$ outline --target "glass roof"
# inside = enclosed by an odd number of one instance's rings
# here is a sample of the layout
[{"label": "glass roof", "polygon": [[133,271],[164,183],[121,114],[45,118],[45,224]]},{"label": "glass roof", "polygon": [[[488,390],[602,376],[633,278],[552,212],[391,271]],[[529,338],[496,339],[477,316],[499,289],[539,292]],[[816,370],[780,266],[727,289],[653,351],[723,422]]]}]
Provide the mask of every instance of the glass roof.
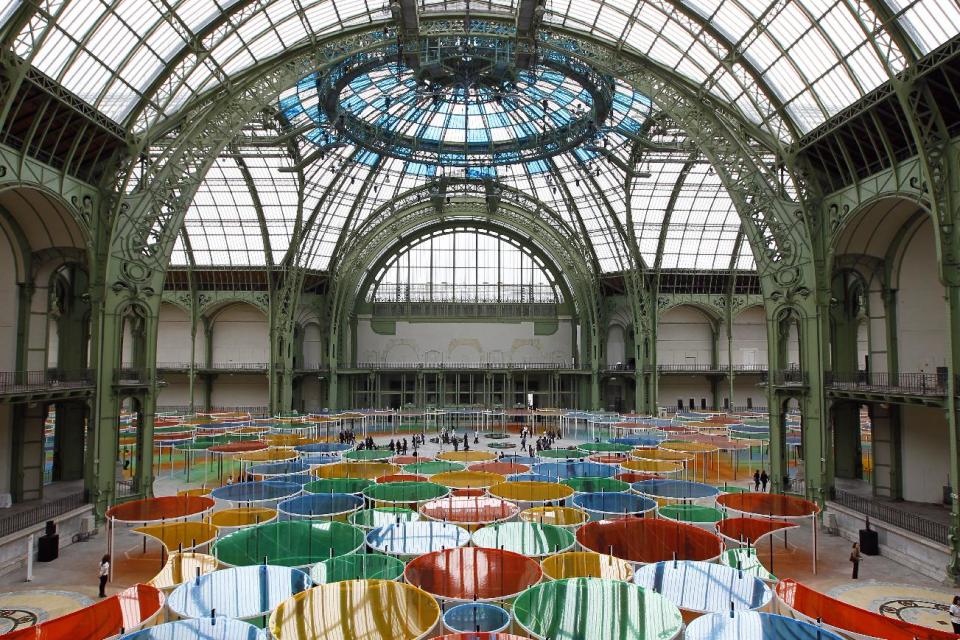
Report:
[{"label": "glass roof", "polygon": [[[653,109],[650,100],[625,85],[583,69],[570,70],[596,76],[598,87],[564,73],[558,53],[547,67],[541,65],[499,78],[489,69],[467,77],[437,78],[431,83],[419,82],[411,68],[392,63],[375,66],[361,65],[362,72],[351,75],[341,67],[320,78],[313,73],[280,97],[280,112],[298,130],[311,123],[317,127],[304,135],[321,148],[349,140],[377,153],[443,167],[473,167],[488,177],[496,175],[490,166],[541,159],[565,147],[576,146],[614,128],[629,134],[638,132]],[[338,91],[327,87],[335,82],[343,86]]]},{"label": "glass roof", "polygon": [[376,284],[368,294],[369,299],[378,302],[522,302],[551,303],[560,300],[554,285],[539,258],[507,237],[481,229],[458,229],[444,231],[415,241],[395,254],[376,276]]},{"label": "glass roof", "polygon": [[[784,139],[810,130],[905,67],[915,56],[924,55],[960,32],[960,7],[951,0],[875,0],[871,3],[842,0],[548,0],[544,22],[593,35],[622,50],[645,56],[737,108],[744,117]],[[238,73],[303,44],[338,33],[348,27],[389,23],[390,15],[387,0],[46,0],[15,37],[14,51],[112,119],[138,131],[178,111],[190,99]],[[465,3],[451,0],[421,0],[423,19],[464,8]],[[517,0],[473,0],[472,10],[513,15]],[[881,5],[892,18],[874,15],[870,5]],[[16,10],[3,10],[0,20],[8,21]],[[900,50],[899,41],[912,50]]]},{"label": "glass roof", "polygon": [[[272,138],[277,131],[250,132],[250,145],[240,148],[235,156],[221,159],[205,180],[186,217],[186,234],[197,266],[263,264],[266,259],[258,246],[272,246],[271,258],[277,263],[289,247],[290,231],[301,217],[307,231],[301,263],[315,270],[335,269],[331,262],[338,244],[354,233],[376,211],[409,190],[428,185],[442,173],[452,179],[447,194],[455,201],[465,190],[462,184],[495,178],[499,184],[536,199],[555,212],[573,232],[587,239],[591,253],[588,257],[603,273],[629,269],[628,242],[631,223],[643,265],[650,269],[755,269],[753,257],[745,241],[734,258],[740,223],[732,201],[704,157],[688,151],[679,132],[665,127],[655,142],[674,144],[675,150],[640,152],[639,172],[627,182],[623,169],[634,152],[633,143],[624,132],[609,129],[600,139],[545,159],[484,168],[439,168],[435,165],[375,154],[348,141],[330,145],[323,157],[304,168],[302,178],[287,170],[294,162],[275,147],[252,144],[255,137]],[[298,155],[305,156],[317,149],[310,131],[299,140]],[[181,237],[173,257],[174,264],[188,265],[187,245]],[[249,183],[244,178],[237,158],[252,168]],[[295,206],[297,183],[303,191],[303,208]],[[256,222],[259,207],[265,210],[263,223]],[[646,118],[644,111],[630,111],[631,117]],[[286,202],[269,211],[270,203]],[[256,197],[244,194],[249,188]]]},{"label": "glass roof", "polygon": [[[655,104],[618,79],[572,72],[546,30],[589,36],[644,59],[728,105],[748,121],[787,143],[810,131],[960,32],[960,6],[949,0],[547,0],[539,65],[507,76],[460,66],[446,79],[424,78],[390,60],[343,70],[350,80],[341,85],[311,75],[279,96],[279,122],[254,122],[214,163],[192,203],[173,256],[173,265],[256,266],[279,264],[299,248],[301,264],[313,269],[334,269],[338,249],[375,211],[400,195],[444,177],[455,179],[447,194],[456,199],[461,183],[493,181],[540,201],[589,243],[590,259],[602,273],[630,269],[633,250],[647,269],[755,269],[731,199],[706,160],[683,144],[683,133],[662,122]],[[39,0],[39,10],[25,14],[33,4],[15,0],[0,9],[0,25],[18,24],[12,47],[18,55],[113,120],[138,134],[180,113],[193,99],[242,73],[355,27],[369,27],[371,40],[397,46],[387,0]],[[519,0],[470,0],[470,11],[502,19],[512,30]],[[423,22],[467,9],[462,0],[416,0]],[[281,145],[275,141],[292,127],[302,132]],[[302,247],[290,247],[301,229],[306,229]]]}]

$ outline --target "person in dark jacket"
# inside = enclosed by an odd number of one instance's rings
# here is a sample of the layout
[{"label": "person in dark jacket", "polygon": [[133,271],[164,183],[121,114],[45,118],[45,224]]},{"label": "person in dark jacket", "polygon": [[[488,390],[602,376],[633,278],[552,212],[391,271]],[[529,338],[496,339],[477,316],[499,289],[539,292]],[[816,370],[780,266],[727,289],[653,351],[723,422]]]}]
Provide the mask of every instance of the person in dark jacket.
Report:
[{"label": "person in dark jacket", "polygon": [[858,579],[859,567],[861,559],[860,543],[853,543],[849,561],[852,563],[852,579]]}]

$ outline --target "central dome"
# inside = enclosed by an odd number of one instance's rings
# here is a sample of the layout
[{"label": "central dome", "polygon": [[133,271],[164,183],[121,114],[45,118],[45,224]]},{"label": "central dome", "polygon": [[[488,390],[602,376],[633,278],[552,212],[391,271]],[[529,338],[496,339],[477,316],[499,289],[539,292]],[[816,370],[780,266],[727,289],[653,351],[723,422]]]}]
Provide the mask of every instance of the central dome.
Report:
[{"label": "central dome", "polygon": [[543,159],[597,140],[606,131],[616,129],[639,97],[577,59],[555,52],[543,55],[527,69],[514,66],[512,57],[493,44],[471,41],[426,50],[416,70],[383,52],[351,56],[323,74],[313,74],[298,82],[296,93],[281,100],[281,108],[292,120],[304,115],[318,127],[305,136],[322,147],[347,141],[380,155],[437,166],[486,167]]}]

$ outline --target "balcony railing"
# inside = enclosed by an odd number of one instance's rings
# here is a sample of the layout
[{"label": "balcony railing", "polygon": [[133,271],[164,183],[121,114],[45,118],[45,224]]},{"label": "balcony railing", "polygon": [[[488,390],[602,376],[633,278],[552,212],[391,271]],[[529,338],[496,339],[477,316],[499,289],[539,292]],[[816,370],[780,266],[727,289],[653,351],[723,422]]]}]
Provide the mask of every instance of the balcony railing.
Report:
[{"label": "balcony railing", "polygon": [[882,502],[837,489],[832,490],[831,500],[840,505],[865,515],[872,519],[880,521],[910,532],[943,545],[949,545],[949,527],[946,523],[938,522]]},{"label": "balcony railing", "polygon": [[471,369],[492,370],[510,369],[515,370],[573,370],[577,368],[574,364],[566,363],[516,363],[512,362],[496,363],[471,362],[465,363],[438,363],[416,362],[388,363],[362,362],[356,366],[362,369],[385,370],[434,369],[459,370]]},{"label": "balcony railing", "polygon": [[948,379],[946,371],[939,373],[900,373],[896,374],[861,371],[850,373],[825,372],[825,385],[830,388],[839,390],[916,395],[927,395],[942,396],[947,394]]},{"label": "balcony railing", "polygon": [[130,367],[123,367],[118,369],[114,373],[114,383],[120,385],[144,385],[149,384],[150,380],[145,369]]},{"label": "balcony railing", "polygon": [[80,491],[34,507],[0,518],[0,538],[23,530],[34,525],[53,519],[63,514],[83,506],[87,501],[87,495],[85,491]]},{"label": "balcony railing", "polygon": [[[728,372],[741,373],[762,373],[767,371],[767,365],[763,364],[747,365],[743,364],[729,365],[695,364],[681,363],[674,364],[659,364],[655,367],[657,372],[688,372],[695,373],[702,372],[706,373],[711,372],[724,373]],[[649,373],[653,373],[654,367],[648,365],[644,370]]]},{"label": "balcony railing", "polygon": [[448,302],[412,301],[373,302],[373,316],[380,318],[399,318],[412,316],[423,317],[431,317],[488,318],[492,317],[515,318],[556,318],[558,314],[558,304],[546,302]]},{"label": "balcony railing", "polygon": [[[209,365],[201,363],[197,363],[193,365],[194,370],[207,371],[213,370],[222,371],[266,371],[269,367],[269,363],[263,362],[215,362]],[[189,370],[192,365],[188,362],[157,362],[157,368],[161,370]]]},{"label": "balcony railing", "polygon": [[39,371],[0,372],[0,394],[13,394],[37,392],[62,389],[89,387],[94,385],[94,371],[90,369],[70,370],[53,368]]},{"label": "balcony railing", "polygon": [[768,371],[762,378],[760,382],[767,383],[771,383],[775,386],[803,386],[808,384],[808,373],[797,368],[791,368],[789,369]]}]

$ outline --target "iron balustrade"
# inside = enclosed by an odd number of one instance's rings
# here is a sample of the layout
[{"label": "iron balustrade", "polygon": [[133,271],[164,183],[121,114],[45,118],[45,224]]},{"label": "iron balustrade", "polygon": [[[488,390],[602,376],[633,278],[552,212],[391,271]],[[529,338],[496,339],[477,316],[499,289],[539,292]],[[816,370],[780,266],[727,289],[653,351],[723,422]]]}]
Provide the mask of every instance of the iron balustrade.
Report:
[{"label": "iron balustrade", "polygon": [[435,363],[417,362],[383,363],[362,362],[357,364],[356,368],[364,369],[383,370],[437,369],[456,370],[474,369],[491,370],[511,369],[520,370],[574,370],[579,368],[572,364],[566,363],[485,363],[481,362],[465,363]]},{"label": "iron balustrade", "polygon": [[[763,373],[767,371],[767,365],[763,364],[759,365],[726,365],[696,364],[678,363],[676,364],[658,364],[655,368],[657,372],[710,372],[725,373],[729,372],[738,373]],[[654,370],[654,366],[645,366],[644,371],[651,374]]]},{"label": "iron balustrade", "polygon": [[195,370],[242,371],[266,371],[269,367],[269,363],[263,362],[215,362],[209,365],[202,363],[195,363],[192,365],[188,362],[157,362],[157,368],[161,370],[188,370],[192,368]]},{"label": "iron balustrade", "polygon": [[842,506],[862,514],[870,518],[899,528],[943,545],[949,546],[949,526],[945,523],[935,521],[885,503],[834,488],[831,492],[831,500]]},{"label": "iron balustrade", "polygon": [[37,506],[0,518],[0,538],[16,533],[36,524],[50,520],[70,511],[84,506],[88,501],[86,491],[80,491]]},{"label": "iron balustrade", "polygon": [[825,372],[825,386],[840,390],[855,390],[917,395],[933,395],[942,396],[947,394],[948,380],[946,371],[931,373],[924,372],[916,373],[896,373],[859,371],[851,373],[831,372]]},{"label": "iron balustrade", "polygon": [[144,385],[150,383],[151,380],[147,373],[146,369],[131,367],[121,367],[114,372],[114,383],[124,385]]},{"label": "iron balustrade", "polygon": [[90,369],[71,370],[55,368],[36,371],[0,372],[0,394],[11,394],[70,388],[80,388],[94,385],[94,371]]},{"label": "iron balustrade", "polygon": [[808,384],[808,376],[806,372],[796,368],[768,371],[762,374],[761,383],[768,383],[777,386],[803,386]]},{"label": "iron balustrade", "polygon": [[500,302],[434,301],[427,299],[420,301],[414,300],[404,301],[374,301],[373,306],[373,317],[379,318],[428,317],[487,318],[492,317],[515,318],[542,318],[555,319],[558,315],[558,305],[553,303],[523,302]]}]

